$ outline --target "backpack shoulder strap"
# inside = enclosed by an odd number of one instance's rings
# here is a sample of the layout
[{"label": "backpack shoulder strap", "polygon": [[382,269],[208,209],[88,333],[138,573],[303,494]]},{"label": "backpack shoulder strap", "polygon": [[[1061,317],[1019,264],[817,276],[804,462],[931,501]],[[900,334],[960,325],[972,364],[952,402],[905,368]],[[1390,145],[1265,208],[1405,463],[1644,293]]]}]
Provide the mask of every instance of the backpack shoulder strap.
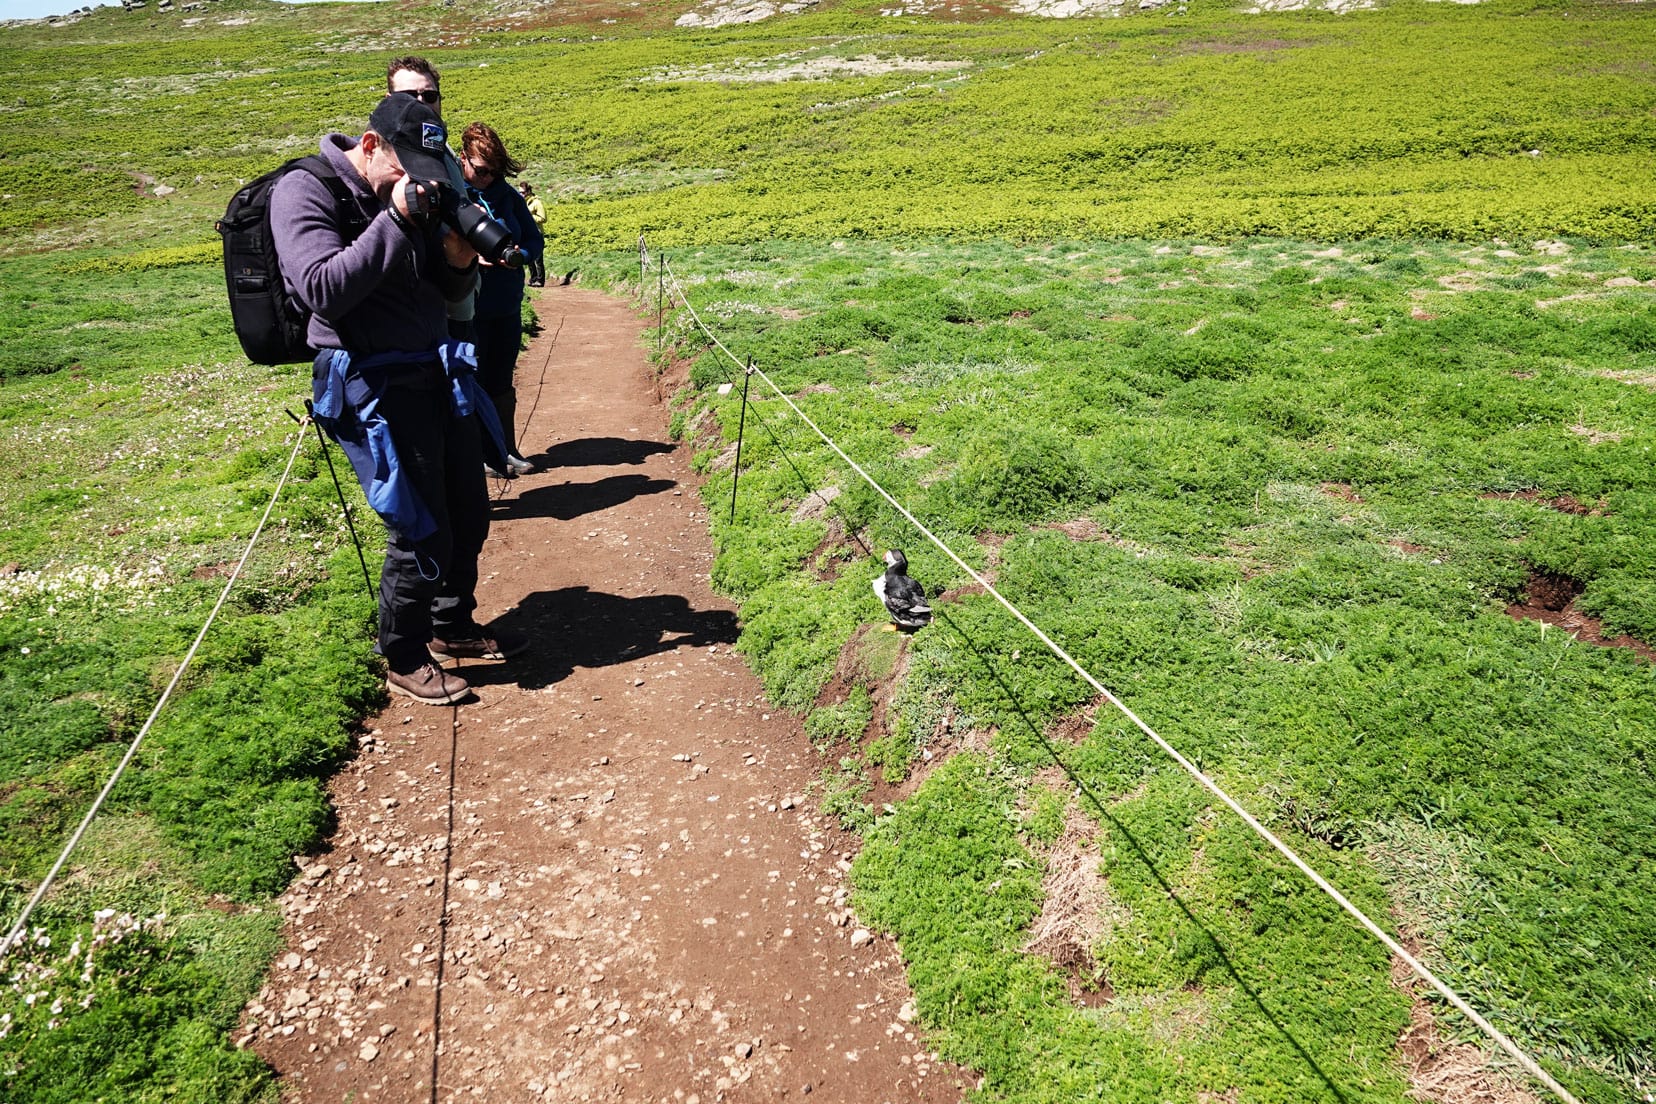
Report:
[{"label": "backpack shoulder strap", "polygon": [[333,197],[345,220],[346,236],[352,239],[366,229],[369,219],[355,196],[329,161],[322,156],[313,154],[290,161],[288,168],[304,170],[323,182]]}]

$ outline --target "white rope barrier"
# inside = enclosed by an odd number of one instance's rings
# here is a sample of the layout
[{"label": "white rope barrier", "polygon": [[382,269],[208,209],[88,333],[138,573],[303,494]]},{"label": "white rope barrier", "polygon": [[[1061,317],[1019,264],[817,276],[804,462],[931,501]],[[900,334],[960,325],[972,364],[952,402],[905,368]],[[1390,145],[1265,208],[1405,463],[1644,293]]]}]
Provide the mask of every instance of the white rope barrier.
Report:
[{"label": "white rope barrier", "polygon": [[21,940],[30,915],[46,894],[70,856],[85,834],[97,813],[133,759],[140,745],[187,670],[247,561],[283,489],[305,439],[304,424],[295,435],[295,445],[276,488],[238,563],[227,579],[218,599],[179,666],[121,760],[51,868],[0,945],[0,964]]},{"label": "white rope barrier", "polygon": [[1389,950],[1404,962],[1521,1066],[1567,1104],[1580,1104],[1579,1100],[1554,1079],[1540,1065],[1395,940],[1244,807],[1147,724],[989,582],[962,559],[873,478],[830,437],[760,368],[743,363],[708,329],[695,310],[664,257],[659,259],[677,296],[712,343],[742,369],[758,376],[828,447],[909,523],[990,595],[1053,653],[1204,787],[1231,810]]}]

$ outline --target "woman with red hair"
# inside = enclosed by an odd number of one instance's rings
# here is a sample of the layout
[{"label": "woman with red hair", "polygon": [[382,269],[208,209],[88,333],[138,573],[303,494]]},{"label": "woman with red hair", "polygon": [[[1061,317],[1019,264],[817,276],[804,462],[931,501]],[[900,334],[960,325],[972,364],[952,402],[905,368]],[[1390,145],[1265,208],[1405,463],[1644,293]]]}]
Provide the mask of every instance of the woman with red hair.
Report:
[{"label": "woman with red hair", "polygon": [[[509,474],[520,475],[534,471],[536,466],[522,455],[516,439],[514,374],[522,337],[523,268],[487,264],[482,270],[475,314],[475,328],[479,381],[493,400],[507,439]],[[522,166],[511,157],[497,131],[482,122],[468,124],[462,135],[461,166],[467,182],[478,193],[495,218],[505,226],[536,265],[543,251],[543,236],[518,192],[512,187],[507,178],[522,171]]]}]

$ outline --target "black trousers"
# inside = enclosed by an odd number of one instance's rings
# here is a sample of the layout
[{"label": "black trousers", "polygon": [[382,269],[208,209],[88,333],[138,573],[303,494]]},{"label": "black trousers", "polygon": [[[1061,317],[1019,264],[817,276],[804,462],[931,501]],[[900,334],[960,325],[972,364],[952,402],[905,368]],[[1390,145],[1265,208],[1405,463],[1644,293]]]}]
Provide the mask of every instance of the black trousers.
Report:
[{"label": "black trousers", "polygon": [[479,316],[473,321],[478,363],[477,376],[478,382],[494,403],[505,436],[509,454],[522,456],[516,440],[515,423],[516,402],[514,376],[522,338],[522,316],[516,311],[509,315]]},{"label": "black trousers", "polygon": [[416,545],[389,526],[379,599],[379,649],[393,671],[407,674],[430,660],[427,645],[434,635],[448,640],[473,636],[478,557],[489,531],[488,499],[477,418],[455,416],[447,380],[436,365],[410,379],[401,377],[386,388],[378,406],[391,430],[400,465],[436,521],[436,533]]}]

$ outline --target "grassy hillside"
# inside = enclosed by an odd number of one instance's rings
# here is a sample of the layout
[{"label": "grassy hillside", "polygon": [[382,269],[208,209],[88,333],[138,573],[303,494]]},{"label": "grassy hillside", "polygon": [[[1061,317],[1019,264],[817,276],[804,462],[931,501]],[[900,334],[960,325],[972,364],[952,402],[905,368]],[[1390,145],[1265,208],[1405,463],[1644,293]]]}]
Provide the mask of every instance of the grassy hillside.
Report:
[{"label": "grassy hillside", "polygon": [[[735,353],[754,358],[873,474],[1157,728],[1380,917],[1422,947],[1429,961],[1592,1099],[1614,1100],[1650,1075],[1656,1017],[1650,993],[1652,742],[1656,681],[1649,661],[1507,615],[1538,578],[1566,579],[1611,631],[1656,637],[1648,535],[1655,501],[1647,338],[1656,298],[1626,275],[1642,255],[1622,248],[1557,252],[1375,241],[1331,249],[1273,240],[1228,245],[1123,243],[706,250],[680,260],[695,298]],[[789,457],[750,420],[736,524],[725,526],[736,399],[714,399],[722,428],[703,453],[721,552],[714,579],[744,597],[744,644],[778,699],[804,711],[868,769],[823,780],[848,821],[871,827],[857,871],[865,911],[900,934],[921,1000],[953,1057],[989,1072],[992,1098],[1072,1100],[1079,1085],[1118,1099],[1188,1099],[1236,1085],[1246,1099],[1398,1098],[1392,1051],[1409,1018],[1379,949],[1072,675],[856,479],[773,397],[754,403]],[[1077,960],[1038,966],[1024,952],[1067,807],[1109,885]],[[875,549],[905,547],[919,579],[957,595],[906,649],[895,687],[858,628],[881,619],[867,582],[878,570],[847,533]],[[1115,995],[1099,1012],[1071,1006],[1064,980]],[[796,513],[809,489],[843,488],[824,518]],[[924,784],[882,817],[879,804],[916,770]],[[966,746],[979,752],[931,775],[926,764]],[[693,378],[712,384],[724,371],[704,357]],[[1145,1033],[1177,1043],[1143,1054]]]},{"label": "grassy hillside", "polygon": [[[364,12],[228,2],[192,28],[110,10],[63,30],[7,33],[0,68],[11,76],[0,227],[23,230],[156,206],[135,193],[138,173],[177,189],[167,205],[220,204],[224,187],[308,147],[319,128],[360,126],[376,95],[378,66],[389,53],[417,43],[448,71],[449,111],[494,121],[556,186],[555,228],[569,249],[626,247],[646,225],[668,242],[705,243],[797,237],[1136,235],[1221,237],[1272,234],[1328,239],[1400,234],[1463,238],[1569,235],[1603,241],[1648,239],[1656,225],[1647,179],[1656,97],[1647,65],[1656,31],[1641,5],[1505,3],[1467,7],[1406,2],[1345,17],[1316,12],[1244,17],[1216,2],[1110,20],[991,20],[966,24],[875,17],[872,4],[728,30],[663,32],[657,19],[601,25],[594,38],[560,26],[468,35],[463,18],[440,8]],[[777,80],[786,70],[826,78]]]},{"label": "grassy hillside", "polygon": [[[1211,2],[1095,20],[881,18],[871,2],[723,31],[673,29],[679,7],[544,9],[285,5],[226,0],[195,19],[104,9],[70,26],[0,28],[9,122],[0,146],[0,424],[9,461],[0,494],[0,794],[0,900],[11,918],[177,664],[286,462],[304,370],[248,367],[228,330],[211,224],[237,183],[367,117],[389,56],[418,50],[443,67],[450,118],[497,125],[550,199],[556,247],[593,279],[637,281],[635,242],[646,231],[731,346],[760,360],[864,463],[1133,705],[1592,1101],[1642,1096],[1656,1077],[1651,664],[1505,614],[1540,585],[1616,632],[1656,641],[1650,452],[1656,319],[1649,164],[1656,142],[1655,26],[1641,4],[1395,4],[1373,12],[1245,15]],[[856,872],[863,914],[900,935],[924,1026],[947,1055],[984,1073],[984,1099],[1401,1100],[1409,997],[1388,982],[1386,956],[1111,715],[984,598],[963,591],[905,648],[859,628],[879,618],[857,544],[904,547],[930,588],[966,582],[764,398],[775,436],[749,435],[737,524],[718,509],[716,582],[744,600],[744,649],[831,756],[823,798],[868,835]],[[327,820],[322,783],[375,694],[366,598],[315,449],[307,446],[270,536],[192,680],[40,919],[43,939],[0,978],[0,1096],[19,1099],[249,1099],[272,1094],[268,1073],[225,1038],[276,937],[270,899]],[[674,423],[704,446],[709,498],[726,506],[736,405],[710,390],[724,370],[701,356]],[[808,489],[843,487],[827,520],[793,519]],[[673,356],[707,349],[676,317]],[[97,926],[96,981],[74,984]]]}]

